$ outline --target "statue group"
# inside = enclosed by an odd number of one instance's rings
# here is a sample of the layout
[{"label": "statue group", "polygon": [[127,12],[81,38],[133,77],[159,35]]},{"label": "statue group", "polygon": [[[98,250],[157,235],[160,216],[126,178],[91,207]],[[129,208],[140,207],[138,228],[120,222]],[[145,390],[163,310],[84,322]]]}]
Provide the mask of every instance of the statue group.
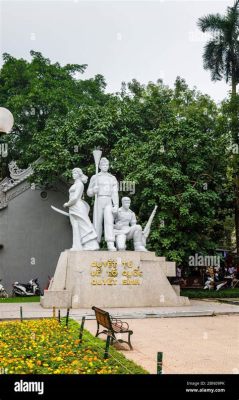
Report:
[{"label": "statue group", "polygon": [[[133,240],[134,248],[135,251],[147,251],[146,246],[146,241],[157,206],[155,208],[144,230],[137,222],[135,213],[130,209],[131,201],[129,197],[123,197],[121,207],[119,207],[119,202],[118,183],[116,177],[109,173],[109,161],[104,157],[100,158],[101,152],[97,150],[95,156],[96,170],[96,174],[91,177],[87,191],[87,195],[94,198],[93,223],[91,221],[89,215],[90,208],[87,202],[83,201],[84,186],[87,182],[88,178],[80,168],[73,168],[72,175],[74,182],[69,191],[69,198],[68,202],[64,204],[64,208],[69,208],[69,214],[62,212],[64,214],[69,215],[73,234],[73,242],[71,250],[79,251],[84,250],[99,250],[103,235],[109,251],[122,251],[127,249],[127,241]],[[53,207],[57,211],[61,211]],[[100,170],[98,173],[98,166]]]}]

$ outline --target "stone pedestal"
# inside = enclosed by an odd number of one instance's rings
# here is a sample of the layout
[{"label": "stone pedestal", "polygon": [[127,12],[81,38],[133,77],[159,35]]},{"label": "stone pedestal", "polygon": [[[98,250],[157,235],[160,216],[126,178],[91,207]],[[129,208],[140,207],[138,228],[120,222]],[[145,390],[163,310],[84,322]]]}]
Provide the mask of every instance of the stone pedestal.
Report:
[{"label": "stone pedestal", "polygon": [[54,290],[56,291],[50,290],[44,290],[44,297],[41,297],[41,305],[45,308],[51,308],[54,306],[58,308],[69,308],[71,307],[72,297],[71,292],[66,290],[60,290],[62,291]]},{"label": "stone pedestal", "polygon": [[170,284],[167,277],[175,276],[175,263],[166,261],[164,257],[158,257],[152,252],[126,251],[108,252],[110,251],[66,251],[61,253],[52,283],[48,290],[44,290],[44,297],[40,298],[42,307],[54,307],[91,308],[93,305],[101,308],[142,307],[174,306],[190,305],[189,301],[187,297],[182,297]]}]

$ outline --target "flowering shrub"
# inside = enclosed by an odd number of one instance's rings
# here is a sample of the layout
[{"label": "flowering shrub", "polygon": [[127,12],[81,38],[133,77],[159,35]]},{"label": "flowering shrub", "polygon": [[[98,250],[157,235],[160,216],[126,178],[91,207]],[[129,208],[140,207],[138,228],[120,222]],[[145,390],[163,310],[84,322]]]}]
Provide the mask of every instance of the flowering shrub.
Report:
[{"label": "flowering shrub", "polygon": [[111,346],[110,349],[110,357],[104,361],[104,354],[105,342],[92,336],[88,331],[84,330],[83,341],[81,344],[78,338],[79,330],[79,325],[74,321],[70,320],[68,329],[64,324],[60,324],[55,318],[49,319],[6,322],[0,322],[0,372],[10,374],[125,374],[134,373],[132,374],[147,373],[143,369],[125,358],[122,354],[118,352]]}]

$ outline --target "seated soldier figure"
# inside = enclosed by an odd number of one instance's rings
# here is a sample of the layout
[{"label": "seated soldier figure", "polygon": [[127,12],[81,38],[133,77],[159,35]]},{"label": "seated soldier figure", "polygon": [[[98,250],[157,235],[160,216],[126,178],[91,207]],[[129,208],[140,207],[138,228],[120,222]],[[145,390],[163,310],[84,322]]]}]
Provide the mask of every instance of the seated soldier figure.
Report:
[{"label": "seated soldier figure", "polygon": [[122,197],[122,205],[114,215],[115,219],[114,232],[116,240],[116,246],[118,251],[126,250],[126,241],[133,239],[135,251],[147,251],[144,245],[143,240],[143,236],[142,227],[137,224],[136,217],[134,212],[130,210],[131,201],[129,197]]}]

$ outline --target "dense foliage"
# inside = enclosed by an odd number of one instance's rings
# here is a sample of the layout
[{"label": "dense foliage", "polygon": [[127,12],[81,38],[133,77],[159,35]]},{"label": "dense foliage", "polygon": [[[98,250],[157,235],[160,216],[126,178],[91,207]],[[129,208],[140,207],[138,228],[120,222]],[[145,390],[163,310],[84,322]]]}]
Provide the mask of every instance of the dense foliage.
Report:
[{"label": "dense foliage", "polygon": [[113,95],[104,94],[105,83],[103,77],[97,76],[91,80],[81,80],[75,73],[84,71],[85,66],[69,66],[61,67],[58,63],[52,64],[39,53],[32,52],[32,61],[17,60],[5,54],[5,62],[0,73],[0,103],[12,111],[16,121],[13,134],[9,135],[9,158],[19,159],[20,165],[25,165],[41,157],[41,162],[35,166],[34,181],[46,185],[51,185],[61,177],[68,179],[72,168],[79,165],[88,176],[94,174],[93,149],[99,146],[103,151],[103,155],[110,159],[112,173],[116,174],[118,181],[125,181],[129,183],[129,192],[120,192],[121,197],[131,192],[135,183],[135,193],[131,194],[132,204],[141,224],[146,222],[155,204],[159,207],[152,227],[149,248],[170,259],[182,263],[188,256],[197,252],[210,253],[219,245],[221,238],[225,236],[225,220],[231,216],[232,204],[232,182],[228,168],[230,138],[226,129],[228,118],[209,97],[189,88],[183,79],[177,78],[173,89],[169,89],[161,80],[144,86],[134,80],[127,85],[123,83],[121,92]]},{"label": "dense foliage", "polygon": [[233,179],[233,188],[234,196],[233,200],[235,229],[235,238],[238,261],[239,259],[239,156],[239,138],[238,134],[239,124],[239,96],[237,93],[237,88],[239,81],[239,0],[235,0],[233,6],[227,7],[226,13],[222,15],[218,13],[214,14],[209,14],[199,19],[198,24],[199,28],[204,32],[211,34],[204,47],[203,59],[204,63],[204,68],[211,72],[211,77],[213,81],[219,81],[223,79],[231,86],[230,98],[227,99],[223,107],[228,117],[227,122],[227,131],[231,138],[232,145],[234,146],[234,151],[230,158],[230,164],[229,169],[233,171],[232,177]]},{"label": "dense foliage", "polygon": [[82,75],[88,65],[69,64],[62,66],[58,63],[51,63],[49,59],[44,58],[40,52],[31,51],[32,60],[29,62],[23,59],[17,59],[6,53],[3,54],[4,63],[0,72],[0,105],[10,109],[14,116],[15,122],[11,135],[8,136],[10,147],[10,156],[15,159],[20,159],[23,165],[35,160],[39,152],[34,153],[32,149],[28,146],[32,141],[33,136],[44,130],[49,120],[53,118],[57,120],[65,115],[74,107],[78,108],[85,104],[92,105],[104,103],[108,96],[104,94],[105,82],[102,76],[98,75],[91,79],[85,80],[76,78]]}]

